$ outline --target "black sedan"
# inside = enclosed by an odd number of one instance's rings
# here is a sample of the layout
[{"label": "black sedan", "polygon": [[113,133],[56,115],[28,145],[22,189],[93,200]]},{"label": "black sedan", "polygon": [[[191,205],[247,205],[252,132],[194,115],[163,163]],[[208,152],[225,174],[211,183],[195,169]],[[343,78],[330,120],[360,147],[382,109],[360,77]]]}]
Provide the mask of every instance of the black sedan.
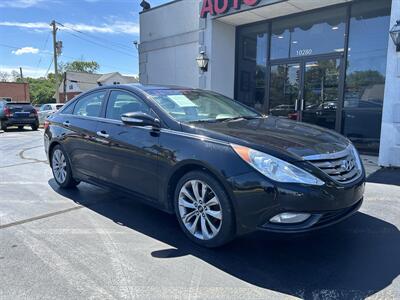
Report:
[{"label": "black sedan", "polygon": [[233,100],[212,92],[187,88],[134,85],[118,85],[98,88],[83,94],[66,104],[60,111],[49,117],[45,124],[45,147],[55,180],[61,188],[74,187],[81,181],[121,190],[156,207],[176,215],[182,229],[190,239],[206,247],[215,247],[226,243],[238,235],[260,229],[269,231],[297,233],[324,227],[344,219],[358,210],[362,202],[365,183],[365,172],[357,151],[348,139],[332,131],[279,117],[265,116]]}]

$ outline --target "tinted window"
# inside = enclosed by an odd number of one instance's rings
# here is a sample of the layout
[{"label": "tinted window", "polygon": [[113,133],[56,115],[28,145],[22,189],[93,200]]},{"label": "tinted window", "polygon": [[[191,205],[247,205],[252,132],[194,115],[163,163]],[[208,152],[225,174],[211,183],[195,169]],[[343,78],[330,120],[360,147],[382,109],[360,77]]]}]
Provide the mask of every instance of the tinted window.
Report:
[{"label": "tinted window", "polygon": [[65,114],[72,114],[73,112],[74,107],[74,103],[69,103],[65,105],[60,109],[60,113]]},{"label": "tinted window", "polygon": [[241,28],[239,32],[239,39],[238,60],[237,64],[238,68],[238,80],[237,99],[243,103],[256,109],[262,111],[264,105],[265,93],[267,62],[268,36],[267,30],[268,26],[265,24],[254,26]]},{"label": "tinted window", "polygon": [[325,10],[322,12],[313,13],[272,23],[271,48],[271,59],[274,59],[303,56],[334,52],[340,52],[344,51],[345,21],[346,11],[345,7],[336,9]]},{"label": "tinted window", "polygon": [[150,114],[150,107],[139,98],[133,94],[127,92],[119,91],[111,91],[109,99],[107,106],[106,114],[106,118],[120,120],[122,114],[132,112],[141,112],[145,113]]},{"label": "tinted window", "polygon": [[75,106],[73,113],[74,115],[85,116],[96,117],[100,116],[101,108],[103,102],[106,94],[105,90],[100,92],[98,92],[92,93],[79,99]]},{"label": "tinted window", "polygon": [[342,120],[343,124],[343,133],[356,143],[359,149],[365,151],[378,151],[381,128],[382,110],[383,105],[385,81],[387,57],[388,34],[390,25],[390,16],[391,0],[382,0],[380,1],[365,1],[352,5],[349,39],[349,47],[346,77],[344,107],[343,116]]}]

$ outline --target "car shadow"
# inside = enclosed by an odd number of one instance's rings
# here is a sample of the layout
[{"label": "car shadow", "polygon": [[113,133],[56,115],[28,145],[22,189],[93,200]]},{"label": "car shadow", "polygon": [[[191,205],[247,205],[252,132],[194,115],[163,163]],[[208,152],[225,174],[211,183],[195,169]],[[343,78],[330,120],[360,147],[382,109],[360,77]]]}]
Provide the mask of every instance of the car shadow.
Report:
[{"label": "car shadow", "polygon": [[366,181],[373,183],[377,183],[393,185],[400,186],[400,168],[381,168],[368,176]]},{"label": "car shadow", "polygon": [[289,235],[264,232],[256,232],[243,236],[220,248],[208,249],[195,245],[186,238],[180,229],[175,217],[131,199],[126,198],[111,191],[102,189],[86,184],[81,184],[78,188],[66,191],[59,190],[52,179],[49,183],[55,191],[77,203],[83,205],[122,226],[126,227],[167,244],[166,248],[148,253],[159,259],[168,259],[190,255],[197,257],[230,275],[256,286],[293,296],[309,299],[329,298],[362,299],[386,288],[400,273],[400,231],[392,224],[363,213],[358,213],[349,219],[332,227],[304,234]]}]

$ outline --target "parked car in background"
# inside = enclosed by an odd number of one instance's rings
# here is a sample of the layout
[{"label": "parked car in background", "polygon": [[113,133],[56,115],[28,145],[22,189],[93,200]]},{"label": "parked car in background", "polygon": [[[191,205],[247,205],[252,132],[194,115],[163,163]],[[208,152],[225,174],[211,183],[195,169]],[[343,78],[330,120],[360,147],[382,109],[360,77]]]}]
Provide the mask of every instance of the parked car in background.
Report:
[{"label": "parked car in background", "polygon": [[44,122],[48,116],[59,110],[59,109],[63,107],[63,104],[47,103],[49,104],[43,104],[38,112],[39,120],[39,124],[43,126]]},{"label": "parked car in background", "polygon": [[33,105],[37,112],[39,112],[41,107],[43,104],[35,104]]},{"label": "parked car in background", "polygon": [[195,89],[136,85],[117,85],[101,87],[80,95],[46,120],[44,139],[45,148],[56,183],[62,188],[74,187],[82,181],[118,189],[161,209],[175,214],[183,231],[193,241],[205,247],[217,247],[240,235],[257,229],[276,232],[297,233],[321,228],[343,220],[357,211],[362,204],[365,184],[365,172],[357,150],[348,139],[333,131],[316,126],[292,121],[282,117],[264,116],[244,105],[217,93]]},{"label": "parked car in background", "polygon": [[38,114],[35,108],[29,103],[16,103],[4,101],[0,101],[0,129],[5,131],[8,127],[13,126],[17,126],[21,131],[24,126],[30,126],[33,130],[37,130],[39,126]]}]

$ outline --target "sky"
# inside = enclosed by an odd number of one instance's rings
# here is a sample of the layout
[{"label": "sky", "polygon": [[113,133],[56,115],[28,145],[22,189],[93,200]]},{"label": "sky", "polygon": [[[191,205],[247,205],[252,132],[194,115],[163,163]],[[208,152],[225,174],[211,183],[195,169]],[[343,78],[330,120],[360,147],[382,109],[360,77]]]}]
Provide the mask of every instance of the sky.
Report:
[{"label": "sky", "polygon": [[[0,71],[5,72],[22,69],[25,77],[39,77],[44,76],[49,72],[55,72],[52,64],[52,38],[50,24],[53,19],[63,25],[58,25],[57,40],[63,41],[63,49],[59,61],[64,63],[75,60],[97,61],[101,67],[98,73],[105,73],[117,71],[127,75],[138,75],[138,52],[133,43],[135,40],[139,40],[139,24],[140,0],[0,0]],[[153,7],[170,1],[168,0],[147,0]]]}]

